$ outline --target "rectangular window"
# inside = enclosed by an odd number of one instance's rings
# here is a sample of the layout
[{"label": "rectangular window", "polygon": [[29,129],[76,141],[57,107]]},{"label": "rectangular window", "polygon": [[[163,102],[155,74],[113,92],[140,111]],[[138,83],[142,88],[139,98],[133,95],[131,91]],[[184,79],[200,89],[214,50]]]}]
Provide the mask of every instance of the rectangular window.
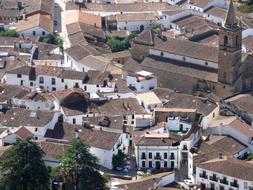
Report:
[{"label": "rectangular window", "polygon": [[56,91],[56,88],[54,87],[53,86],[52,91]]},{"label": "rectangular window", "polygon": [[44,78],[43,77],[39,77],[39,82],[40,84],[44,84]]},{"label": "rectangular window", "polygon": [[30,86],[33,86],[33,82],[30,82]]},{"label": "rectangular window", "polygon": [[142,161],[142,168],[143,168],[147,167],[145,165],[145,161]]},{"label": "rectangular window", "polygon": [[17,78],[22,78],[22,75],[21,74],[17,74]]},{"label": "rectangular window", "polygon": [[152,159],[152,154],[153,153],[149,152],[149,159]]},{"label": "rectangular window", "polygon": [[152,168],[152,161],[149,161],[149,168]]},{"label": "rectangular window", "polygon": [[167,168],[168,167],[167,162],[168,161],[164,161],[164,168]]},{"label": "rectangular window", "polygon": [[52,78],[51,80],[51,84],[54,85],[55,85],[56,81],[55,78]]},{"label": "rectangular window", "polygon": [[76,124],[76,120],[77,119],[73,118],[73,124]]},{"label": "rectangular window", "polygon": [[33,31],[33,36],[37,35],[36,34],[36,31]]},{"label": "rectangular window", "polygon": [[164,153],[164,159],[167,159],[167,153]]},{"label": "rectangular window", "polygon": [[64,83],[64,79],[61,79],[62,83]]}]

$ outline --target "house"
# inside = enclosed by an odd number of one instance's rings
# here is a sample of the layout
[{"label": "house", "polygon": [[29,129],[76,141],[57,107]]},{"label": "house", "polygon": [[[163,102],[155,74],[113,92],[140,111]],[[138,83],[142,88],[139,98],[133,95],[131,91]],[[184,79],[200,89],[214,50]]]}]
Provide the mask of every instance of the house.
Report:
[{"label": "house", "polygon": [[53,33],[53,23],[52,18],[48,15],[44,15],[39,13],[31,16],[30,16],[23,20],[17,23],[16,27],[16,31],[22,36],[27,37],[34,36],[45,37],[47,34],[52,33]]},{"label": "house", "polygon": [[113,169],[112,162],[112,156],[118,154],[118,150],[127,151],[128,142],[126,138],[126,134],[122,134],[110,132],[105,131],[101,129],[86,128],[78,125],[73,125],[65,123],[62,124],[60,124],[56,125],[54,129],[49,129],[46,134],[45,136],[46,138],[50,138],[62,140],[69,142],[74,139],[78,137],[89,145],[90,145],[90,152],[95,155],[98,159],[100,165],[105,167],[109,169]]},{"label": "house", "polygon": [[206,188],[215,189],[217,188],[222,189],[252,189],[253,187],[253,174],[252,170],[253,168],[253,164],[250,162],[238,160],[232,158],[220,156],[219,158],[205,162],[204,162],[200,164],[196,167],[196,182],[200,187],[202,189],[208,189]]},{"label": "house", "polygon": [[196,167],[200,164],[217,158],[220,156],[226,157],[243,158],[244,155],[248,150],[247,146],[241,143],[236,139],[235,139],[230,136],[211,135],[206,137],[200,139],[200,140],[195,146],[191,148],[188,154],[188,178],[192,180],[192,181],[196,183],[196,177],[197,179],[196,171]]},{"label": "house", "polygon": [[96,49],[91,46],[87,45],[88,46],[77,45],[73,45],[72,47],[65,49],[64,60],[65,63],[64,63],[66,67],[70,67],[76,70],[84,72],[84,71],[88,71],[89,67],[88,68],[81,64],[80,61],[86,57],[90,55],[98,56],[99,54],[99,53]]},{"label": "house", "polygon": [[[163,88],[158,88],[153,90],[153,91],[159,98],[163,103],[163,108],[160,108],[161,112],[159,115],[159,110],[155,110],[156,112],[156,116],[161,115],[161,117],[159,116],[157,121],[160,122],[167,122],[168,112],[169,111],[175,109],[180,112],[180,110],[186,113],[189,111],[196,109],[197,114],[201,117],[196,120],[198,120],[199,119],[200,126],[204,129],[208,128],[209,124],[216,118],[220,115],[219,114],[220,109],[219,104],[209,98],[203,98],[186,94],[175,92],[175,91]],[[169,110],[167,112],[166,109],[168,109]],[[184,113],[182,116],[185,115]],[[191,118],[195,118],[195,115],[194,117]],[[194,121],[194,119],[191,120]]]},{"label": "house", "polygon": [[60,163],[59,156],[63,155],[65,150],[66,150],[67,146],[68,146],[66,142],[63,142],[59,140],[49,139],[42,139],[44,140],[39,140],[35,142],[40,146],[40,147],[45,154],[43,157],[43,159],[45,163],[45,165],[50,167],[52,168],[56,168]]},{"label": "house", "polygon": [[212,22],[216,23],[217,25],[222,26],[224,25],[225,18],[226,18],[227,11],[228,10],[217,7],[211,7],[207,9],[204,13],[204,18],[206,18],[206,19],[211,21]]},{"label": "house", "polygon": [[11,129],[16,128],[22,126],[29,130],[33,135],[35,139],[41,138],[44,137],[45,133],[46,133],[47,129],[53,129],[55,125],[58,121],[60,114],[59,112],[50,111],[34,110],[30,110],[18,108],[12,108],[8,110],[4,114],[0,114],[0,126],[3,128],[7,128]]},{"label": "house", "polygon": [[249,94],[241,94],[225,99],[224,103],[225,103],[224,105],[227,109],[231,111],[240,117],[253,127],[253,109],[252,111],[253,105],[253,97],[251,93],[247,93]]},{"label": "house", "polygon": [[213,7],[226,8],[227,6],[226,1],[222,0],[188,0],[187,5],[186,3],[186,8],[195,10],[201,12],[203,12],[209,8],[213,6]]},{"label": "house", "polygon": [[137,94],[137,100],[139,101],[140,105],[142,105],[148,112],[152,112],[155,108],[163,107],[163,105],[160,99],[156,96],[154,92],[144,92],[146,93],[141,93]]},{"label": "house", "polygon": [[154,188],[163,189],[165,186],[170,190],[170,188],[175,189],[172,187],[177,187],[174,182],[175,177],[175,173],[173,172],[162,172],[164,173],[156,174],[155,174],[146,178],[134,180],[132,180],[128,182],[121,182],[120,184],[112,183],[111,190],[117,189],[120,190],[145,190]]},{"label": "house", "polygon": [[129,73],[127,77],[127,86],[130,88],[132,88],[138,92],[146,92],[157,87],[157,77],[152,73],[143,70],[132,74],[133,73]]},{"label": "house", "polygon": [[35,92],[31,92],[22,97],[14,97],[12,98],[13,106],[23,108],[34,110],[52,110],[55,108],[53,96],[47,93],[43,92],[39,92],[33,91]]},{"label": "house", "polygon": [[159,170],[162,169],[166,170],[171,169],[178,168],[180,164],[179,163],[180,161],[178,157],[179,152],[178,151],[177,145],[177,141],[170,138],[169,134],[163,133],[164,134],[156,133],[145,133],[135,144],[135,148],[136,162],[138,167],[143,169],[150,168],[154,168]]},{"label": "house", "polygon": [[30,93],[29,89],[16,85],[14,85],[0,84],[0,95],[1,93],[0,100],[0,109],[1,111],[8,108],[12,103],[12,99],[15,98],[22,98],[26,95]]},{"label": "house", "polygon": [[234,138],[238,140],[240,142],[248,146],[249,151],[252,152],[253,150],[253,131],[251,127],[246,123],[238,118],[237,118],[234,116],[224,117],[226,116],[221,116],[217,118],[210,123],[209,129],[206,130],[207,134],[224,135],[229,135]]},{"label": "house", "polygon": [[19,139],[33,138],[33,133],[29,131],[26,127],[20,126],[21,127],[11,128],[1,128],[0,141],[0,146],[3,146],[16,143],[16,140]]},{"label": "house", "polygon": [[[159,15],[154,13],[129,13],[131,14],[125,13],[127,14],[118,14],[114,16],[110,16],[107,22],[111,22],[115,23],[116,27],[115,29],[119,30],[136,31],[141,31],[146,30],[153,24],[158,24],[159,22]],[[109,25],[108,27],[110,28],[114,27]]]},{"label": "house", "polygon": [[24,86],[33,89],[41,88],[40,89],[50,92],[53,91],[66,89],[71,88],[81,88],[88,92],[114,92],[115,88],[115,84],[112,80],[112,75],[108,72],[102,73],[98,71],[79,72],[78,71],[70,70],[61,67],[45,66],[39,65],[35,67],[31,66],[24,66],[13,69],[6,72],[4,79],[7,84],[12,84]]}]

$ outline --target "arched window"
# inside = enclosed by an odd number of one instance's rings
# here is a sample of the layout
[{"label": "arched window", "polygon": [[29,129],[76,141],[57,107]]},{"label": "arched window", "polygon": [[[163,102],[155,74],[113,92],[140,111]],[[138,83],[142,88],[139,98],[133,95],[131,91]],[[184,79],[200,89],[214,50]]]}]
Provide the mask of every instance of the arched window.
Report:
[{"label": "arched window", "polygon": [[228,42],[228,37],[226,36],[224,36],[224,46],[227,46]]}]

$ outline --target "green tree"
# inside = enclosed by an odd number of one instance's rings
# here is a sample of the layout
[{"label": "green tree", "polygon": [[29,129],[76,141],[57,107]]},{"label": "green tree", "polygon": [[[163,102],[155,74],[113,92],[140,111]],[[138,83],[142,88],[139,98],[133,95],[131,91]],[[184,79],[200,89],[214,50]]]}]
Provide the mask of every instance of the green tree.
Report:
[{"label": "green tree", "polygon": [[113,155],[112,160],[112,164],[114,169],[116,169],[118,167],[122,168],[124,166],[124,162],[127,157],[127,155],[123,152],[120,150],[119,150],[117,155]]},{"label": "green tree", "polygon": [[25,140],[18,139],[16,143],[7,151],[5,158],[0,161],[0,167],[1,175],[0,179],[1,189],[18,190],[47,190],[49,186],[49,182],[50,180],[48,168],[46,167],[42,157],[43,157],[43,152],[39,146],[34,142],[30,139],[23,139]]},{"label": "green tree", "polygon": [[0,32],[0,36],[7,37],[19,37],[19,34],[14,30],[6,30],[8,31],[4,31]]},{"label": "green tree", "polygon": [[65,184],[66,183],[69,187],[69,184],[76,184],[78,188],[78,189],[93,190],[102,190],[107,189],[106,186],[106,182],[107,182],[106,178],[99,173],[98,168],[99,170],[98,160],[96,157],[89,152],[89,146],[82,141],[78,139],[76,139],[70,143],[70,145],[66,150],[64,154],[61,159],[60,170],[63,176]]},{"label": "green tree", "polygon": [[112,52],[117,52],[122,51],[129,48],[131,45],[131,40],[137,36],[137,34],[135,33],[131,33],[130,35],[123,40],[120,40],[114,37],[109,37],[107,40],[107,45],[111,48]]},{"label": "green tree", "polygon": [[43,39],[43,42],[50,44],[54,44],[57,45],[58,43],[57,37],[55,35],[51,34],[47,34]]}]

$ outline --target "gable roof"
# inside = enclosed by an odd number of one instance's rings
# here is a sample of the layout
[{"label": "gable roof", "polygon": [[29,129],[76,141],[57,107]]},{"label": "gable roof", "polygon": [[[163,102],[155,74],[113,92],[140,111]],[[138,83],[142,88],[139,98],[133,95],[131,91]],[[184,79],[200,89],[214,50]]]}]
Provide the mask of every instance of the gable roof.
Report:
[{"label": "gable roof", "polygon": [[86,128],[77,125],[73,125],[66,123],[60,124],[58,123],[53,130],[47,130],[45,137],[50,138],[61,139],[65,140],[70,141],[76,138],[76,134],[75,129],[80,130],[79,134],[79,138],[84,141],[88,144],[93,147],[109,150],[111,150],[114,146],[118,140],[121,134],[117,133],[109,132],[98,129]]},{"label": "gable roof", "polygon": [[218,63],[218,49],[217,47],[209,46],[202,44],[186,40],[179,39],[173,38],[167,38],[166,42],[160,43],[151,48],[152,49],[158,50],[171,53],[177,55],[193,58],[202,60],[209,61],[216,63]]},{"label": "gable roof", "polygon": [[230,176],[236,178],[245,180],[249,181],[253,181],[253,164],[249,162],[238,160],[234,158],[226,158],[222,159],[216,159],[205,162],[198,165],[198,167],[204,169],[215,172],[220,173],[224,175]]},{"label": "gable roof", "polygon": [[39,27],[50,33],[54,32],[53,31],[53,24],[51,19],[50,16],[46,15],[44,15],[39,13],[31,16],[30,16],[24,20],[20,21],[16,26],[16,31],[19,32],[20,32],[31,29],[38,27]]}]

